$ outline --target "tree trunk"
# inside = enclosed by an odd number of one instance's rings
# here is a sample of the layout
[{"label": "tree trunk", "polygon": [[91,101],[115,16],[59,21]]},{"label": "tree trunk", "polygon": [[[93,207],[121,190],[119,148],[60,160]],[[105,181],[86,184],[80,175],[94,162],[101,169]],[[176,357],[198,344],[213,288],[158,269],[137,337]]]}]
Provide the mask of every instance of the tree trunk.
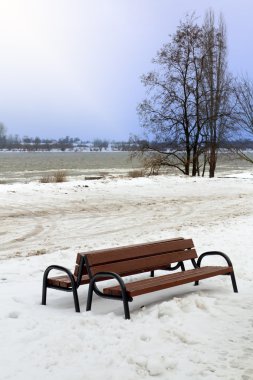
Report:
[{"label": "tree trunk", "polygon": [[185,175],[190,175],[190,168],[191,154],[191,150],[189,148],[186,150],[187,156],[186,154],[185,170]]},{"label": "tree trunk", "polygon": [[207,155],[208,154],[204,153],[204,160],[203,164],[202,177],[206,176],[205,175],[206,166],[207,162]]},{"label": "tree trunk", "polygon": [[197,157],[195,153],[193,156],[192,171],[192,175],[194,178],[197,174]]},{"label": "tree trunk", "polygon": [[217,146],[213,145],[210,150],[209,165],[209,178],[213,178],[215,176],[216,164],[217,160],[216,147]]}]

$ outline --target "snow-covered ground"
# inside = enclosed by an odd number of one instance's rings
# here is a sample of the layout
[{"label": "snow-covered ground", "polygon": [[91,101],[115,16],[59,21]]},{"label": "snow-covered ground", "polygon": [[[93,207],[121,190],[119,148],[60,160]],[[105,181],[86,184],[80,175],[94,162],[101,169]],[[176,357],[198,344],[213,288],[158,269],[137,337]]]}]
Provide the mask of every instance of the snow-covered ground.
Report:
[{"label": "snow-covered ground", "polygon": [[[146,178],[105,179],[97,181],[74,181],[61,184],[43,184],[39,183],[0,185],[0,259],[0,380],[52,380],[94,380],[127,380],[156,378],[166,380],[202,379],[253,380],[253,295],[252,288],[253,252],[253,174],[243,173],[235,178],[187,178],[172,176],[162,176]],[[87,286],[79,287],[81,314],[75,313],[71,293],[48,290],[48,306],[40,306],[43,270],[50,264],[59,264],[73,269],[77,252],[177,237],[193,238],[199,254],[208,250],[219,250],[228,254],[233,262],[239,291],[238,295],[233,293],[230,277],[223,276],[201,281],[198,289],[190,284],[138,297],[130,305],[131,321],[124,320],[122,302],[94,298],[92,312],[85,312]]]}]

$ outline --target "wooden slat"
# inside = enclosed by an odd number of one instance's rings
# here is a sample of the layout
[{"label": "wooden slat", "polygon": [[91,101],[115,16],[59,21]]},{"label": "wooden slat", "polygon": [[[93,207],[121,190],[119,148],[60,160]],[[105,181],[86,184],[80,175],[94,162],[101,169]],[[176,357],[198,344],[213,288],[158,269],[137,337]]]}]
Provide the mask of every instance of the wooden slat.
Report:
[{"label": "wooden slat", "polygon": [[[78,276],[80,266],[81,265],[77,264],[79,262],[80,264],[81,260],[82,254],[78,253],[77,256],[75,269],[74,271],[74,275]],[[87,274],[87,270],[86,266],[83,266],[82,273],[82,275],[86,275]]]},{"label": "wooden slat", "polygon": [[[68,276],[63,276],[60,276],[48,278],[47,283],[48,285],[60,287],[64,288],[68,288],[71,287],[71,282]],[[89,276],[87,275],[83,275],[81,281],[81,285],[88,284],[89,282]],[[77,280],[76,276],[75,279],[76,280]]]},{"label": "wooden slat", "polygon": [[74,275],[77,276],[78,276],[80,266],[78,265],[76,265],[74,271]]},{"label": "wooden slat", "polygon": [[[129,297],[132,297],[147,293],[164,289],[200,280],[208,278],[233,272],[233,267],[225,267],[209,266],[201,268],[198,269],[188,270],[184,272],[178,272],[173,274],[141,280],[126,284],[127,293]],[[114,286],[103,289],[104,294],[119,296],[121,295],[121,290],[119,286]]]},{"label": "wooden slat", "polygon": [[125,275],[129,273],[134,273],[138,272],[143,271],[143,272],[166,267],[170,264],[180,261],[196,258],[197,256],[196,251],[192,249],[193,250],[173,252],[157,255],[152,256],[117,262],[94,266],[91,267],[92,276],[93,275],[99,272],[104,272],[106,271],[115,272],[121,275]]},{"label": "wooden slat", "polygon": [[[155,245],[163,243],[167,243],[176,241],[180,240],[184,240],[184,238],[182,237],[177,237],[177,238],[162,240],[157,241],[153,242],[143,243],[125,246],[121,246],[112,248],[108,248],[100,250],[96,250],[87,252],[82,252],[77,254],[77,258],[76,263],[80,266],[81,258],[84,256],[91,258],[91,256],[101,254],[102,256],[105,252],[106,253],[108,257],[108,254],[115,254],[115,257],[118,258],[118,255],[122,254],[122,252],[135,251],[139,252],[141,247],[141,250],[151,246],[152,247]],[[92,258],[90,262],[89,263],[91,266],[94,262],[95,263],[97,264],[105,262],[103,260],[103,256],[102,257],[102,261],[95,261],[97,260]],[[187,247],[188,248],[192,248],[193,246],[194,245]],[[189,239],[188,242],[190,241]]]},{"label": "wooden slat", "polygon": [[70,282],[68,276],[64,275],[60,276],[59,276],[48,278],[47,283],[49,285],[62,287],[66,288],[69,287],[70,285],[68,286],[67,282],[69,281],[70,284]]},{"label": "wooden slat", "polygon": [[191,239],[186,239],[188,240],[180,239],[182,240],[159,242],[152,244],[147,244],[135,246],[131,246],[114,248],[110,250],[105,250],[100,252],[92,253],[87,254],[86,257],[90,266],[109,263],[111,262],[129,260],[143,257],[147,257],[153,255],[178,251],[181,251],[185,249],[190,249],[194,247],[193,243]]},{"label": "wooden slat", "polygon": [[78,253],[76,259],[76,265],[80,265],[82,257],[86,254],[84,253]]}]

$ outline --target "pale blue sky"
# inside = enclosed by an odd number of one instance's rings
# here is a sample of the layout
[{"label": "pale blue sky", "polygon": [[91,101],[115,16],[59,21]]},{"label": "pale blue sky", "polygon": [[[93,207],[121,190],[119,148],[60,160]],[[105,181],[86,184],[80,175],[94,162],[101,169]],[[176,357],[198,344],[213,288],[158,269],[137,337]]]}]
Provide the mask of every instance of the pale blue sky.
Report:
[{"label": "pale blue sky", "polygon": [[223,13],[227,27],[229,51],[229,68],[235,74],[247,73],[253,78],[253,55],[252,48],[253,26],[252,20],[253,10],[253,0],[233,1],[229,0],[68,0],[0,0],[0,121],[4,123],[9,133],[14,134],[45,137],[77,136],[86,139],[100,137],[112,139],[128,139],[130,133],[140,133],[136,106],[144,98],[144,90],[139,77],[153,68],[151,61],[162,44],[168,41],[169,34],[174,33],[179,22],[188,13],[195,11],[202,21],[205,11],[211,7],[218,16],[220,11]]}]

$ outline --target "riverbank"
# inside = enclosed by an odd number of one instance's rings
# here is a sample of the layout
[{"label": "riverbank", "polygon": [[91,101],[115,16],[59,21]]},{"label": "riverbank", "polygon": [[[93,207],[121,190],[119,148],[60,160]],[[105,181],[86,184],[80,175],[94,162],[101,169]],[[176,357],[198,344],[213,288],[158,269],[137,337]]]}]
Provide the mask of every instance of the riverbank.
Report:
[{"label": "riverbank", "polygon": [[[44,184],[36,183],[5,185],[0,186],[1,248],[0,275],[1,306],[0,317],[1,321],[0,334],[3,344],[0,350],[1,374],[3,379],[24,380],[29,378],[63,380],[73,377],[78,380],[98,378],[131,380],[156,378],[166,380],[232,379],[250,380],[253,376],[252,357],[253,336],[252,331],[252,283],[253,177],[251,173],[244,172],[227,178],[188,178],[177,176],[161,176],[145,178],[105,178],[98,181],[73,181],[60,184]],[[131,305],[131,321],[123,320],[121,303],[95,298],[92,312],[86,313],[87,286],[79,288],[81,314],[74,313],[72,295],[51,290],[48,295],[48,304],[45,308],[40,305],[41,289],[43,270],[50,264],[60,264],[73,269],[77,252],[108,247],[172,238],[177,236],[193,237],[198,253],[209,250],[219,250],[228,254],[233,262],[239,290],[238,294],[233,294],[230,279],[223,277],[202,281],[198,289],[190,284],[149,295],[137,297]]]}]

